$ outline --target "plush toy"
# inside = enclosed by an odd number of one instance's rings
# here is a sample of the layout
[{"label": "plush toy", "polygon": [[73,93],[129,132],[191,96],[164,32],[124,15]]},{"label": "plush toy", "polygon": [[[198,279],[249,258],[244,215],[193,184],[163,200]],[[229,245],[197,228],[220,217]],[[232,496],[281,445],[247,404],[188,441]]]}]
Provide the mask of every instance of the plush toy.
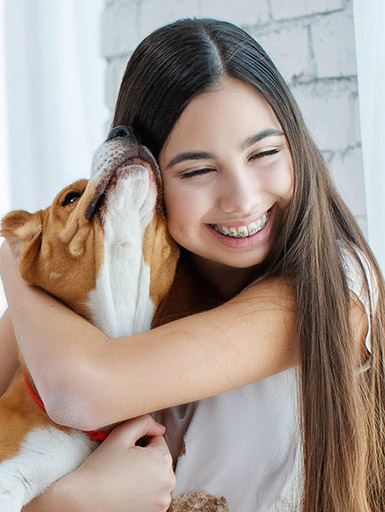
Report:
[{"label": "plush toy", "polygon": [[213,496],[203,491],[192,491],[181,494],[174,499],[168,512],[194,512],[192,511],[201,512],[228,512],[228,508],[227,503],[224,497],[219,497]]}]

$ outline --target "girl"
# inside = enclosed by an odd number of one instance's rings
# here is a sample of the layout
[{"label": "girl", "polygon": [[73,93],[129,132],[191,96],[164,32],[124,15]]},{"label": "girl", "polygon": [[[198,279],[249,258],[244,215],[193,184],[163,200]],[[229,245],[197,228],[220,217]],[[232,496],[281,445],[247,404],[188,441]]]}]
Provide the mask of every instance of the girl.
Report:
[{"label": "girl", "polygon": [[[309,136],[292,95],[266,53],[247,33],[228,23],[205,19],[180,21],[157,30],[142,42],[128,63],[116,107],[113,125],[131,125],[160,162],[169,232],[183,249],[182,262],[217,291],[221,305],[141,334],[107,343],[104,334],[44,293],[27,286],[18,278],[15,263],[6,248],[2,250],[1,268],[12,320],[3,318],[2,344],[12,344],[12,323],[21,350],[51,417],[59,423],[88,430],[171,406],[199,400],[186,437],[187,455],[180,459],[176,471],[178,492],[195,487],[226,496],[232,512],[298,510],[305,512],[381,512],[384,508],[384,284],[372,255],[355,222],[331,182],[324,161]],[[135,466],[128,469],[119,447],[128,445],[119,432],[109,437],[78,471],[61,480],[26,510],[41,511],[67,503],[63,510],[127,510],[135,500],[134,510],[164,510],[167,504],[144,504],[143,491],[133,484],[136,467],[139,475],[146,463],[132,459]],[[154,494],[167,495],[174,484],[171,476],[162,487],[151,474],[148,483]],[[114,496],[110,492],[115,475],[122,473],[129,484]],[[149,425],[149,433],[161,437],[160,426]],[[129,432],[130,444],[135,436],[129,423],[120,428]],[[128,463],[136,448],[124,452]],[[168,458],[162,473],[170,475]],[[146,416],[134,422],[151,422]]]}]

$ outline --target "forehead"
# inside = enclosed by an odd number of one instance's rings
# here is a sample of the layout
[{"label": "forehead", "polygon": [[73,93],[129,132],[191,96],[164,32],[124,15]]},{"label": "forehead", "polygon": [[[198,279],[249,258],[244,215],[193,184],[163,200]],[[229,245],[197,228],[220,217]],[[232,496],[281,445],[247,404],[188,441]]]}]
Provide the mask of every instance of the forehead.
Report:
[{"label": "forehead", "polygon": [[280,124],[271,107],[261,94],[252,85],[237,79],[231,78],[221,82],[212,89],[195,97],[187,106],[177,121],[160,155],[162,161],[162,155],[172,153],[188,146],[189,149],[212,149],[208,146],[226,144],[229,140],[240,141],[260,131],[272,128],[281,129]]}]

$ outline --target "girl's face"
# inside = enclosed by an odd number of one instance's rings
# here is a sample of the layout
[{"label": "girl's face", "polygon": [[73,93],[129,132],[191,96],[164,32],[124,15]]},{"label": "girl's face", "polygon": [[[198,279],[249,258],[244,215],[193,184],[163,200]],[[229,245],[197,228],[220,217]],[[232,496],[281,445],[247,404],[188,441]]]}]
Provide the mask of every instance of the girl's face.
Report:
[{"label": "girl's face", "polygon": [[245,268],[261,263],[267,255],[281,226],[293,192],[293,164],[286,138],[272,109],[263,97],[250,85],[242,81],[230,78],[223,82],[214,89],[198,96],[190,102],[176,123],[158,158],[163,178],[169,232],[178,243],[192,253],[204,259],[232,267]]}]

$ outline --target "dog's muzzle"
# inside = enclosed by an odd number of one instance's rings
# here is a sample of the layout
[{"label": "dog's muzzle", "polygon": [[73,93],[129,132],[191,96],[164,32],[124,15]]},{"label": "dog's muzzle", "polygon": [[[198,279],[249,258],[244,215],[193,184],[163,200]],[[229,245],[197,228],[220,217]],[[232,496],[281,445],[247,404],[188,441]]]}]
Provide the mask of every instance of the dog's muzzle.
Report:
[{"label": "dog's muzzle", "polygon": [[122,166],[137,165],[141,161],[149,165],[153,173],[158,190],[161,190],[161,178],[159,169],[156,161],[151,152],[139,142],[132,128],[127,126],[117,126],[110,131],[106,140],[98,149],[96,155],[103,148],[103,156],[100,160],[101,169],[97,170],[100,176],[91,200],[88,205],[85,212],[85,217],[87,221],[91,221],[102,202],[106,191],[116,170]]}]

